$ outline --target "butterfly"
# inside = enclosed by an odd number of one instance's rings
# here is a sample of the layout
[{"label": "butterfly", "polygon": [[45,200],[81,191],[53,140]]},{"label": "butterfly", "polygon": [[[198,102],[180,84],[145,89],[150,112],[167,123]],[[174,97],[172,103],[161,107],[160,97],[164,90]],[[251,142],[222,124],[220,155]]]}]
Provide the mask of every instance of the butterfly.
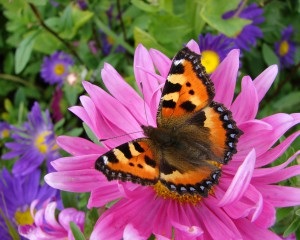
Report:
[{"label": "butterfly", "polygon": [[206,198],[210,190],[218,181],[221,174],[221,166],[228,163],[237,151],[236,147],[239,137],[242,133],[236,125],[231,113],[223,104],[213,101],[215,94],[214,85],[201,62],[201,56],[185,47],[177,53],[172,62],[171,67],[164,86],[157,114],[157,127],[149,126],[141,126],[145,137],[125,143],[109,151],[96,160],[95,168],[100,171],[110,180],[129,181],[143,185],[154,185],[159,182],[165,186],[169,191],[184,194],[199,195]]}]

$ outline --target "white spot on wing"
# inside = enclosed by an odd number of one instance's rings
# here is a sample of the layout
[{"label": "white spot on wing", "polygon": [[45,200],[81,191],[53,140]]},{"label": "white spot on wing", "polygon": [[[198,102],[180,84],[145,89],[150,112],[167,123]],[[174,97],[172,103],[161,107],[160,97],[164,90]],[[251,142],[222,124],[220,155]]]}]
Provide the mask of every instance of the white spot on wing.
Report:
[{"label": "white spot on wing", "polygon": [[174,62],[175,67],[176,66],[180,64],[185,60],[183,59],[179,59],[181,60],[175,60]]},{"label": "white spot on wing", "polygon": [[108,163],[108,157],[107,156],[103,156],[103,161],[106,166]]}]

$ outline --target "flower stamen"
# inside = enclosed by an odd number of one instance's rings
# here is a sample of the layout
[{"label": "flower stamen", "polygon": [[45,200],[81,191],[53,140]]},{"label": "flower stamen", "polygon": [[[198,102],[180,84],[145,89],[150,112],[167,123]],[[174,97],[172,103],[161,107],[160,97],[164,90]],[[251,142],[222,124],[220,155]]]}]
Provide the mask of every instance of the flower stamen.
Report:
[{"label": "flower stamen", "polygon": [[218,54],[214,51],[210,50],[206,50],[202,52],[201,53],[202,57],[201,58],[201,62],[205,68],[207,73],[210,74],[215,71],[215,70],[218,66],[220,63],[220,58]]},{"label": "flower stamen", "polygon": [[45,154],[48,150],[48,146],[46,142],[46,137],[51,134],[51,131],[44,131],[40,133],[36,138],[34,142],[35,147],[39,150],[40,153]]},{"label": "flower stamen", "polygon": [[34,220],[30,212],[30,208],[26,208],[28,209],[24,211],[17,210],[15,213],[14,217],[17,224],[21,226],[26,225],[32,225],[34,222]]}]

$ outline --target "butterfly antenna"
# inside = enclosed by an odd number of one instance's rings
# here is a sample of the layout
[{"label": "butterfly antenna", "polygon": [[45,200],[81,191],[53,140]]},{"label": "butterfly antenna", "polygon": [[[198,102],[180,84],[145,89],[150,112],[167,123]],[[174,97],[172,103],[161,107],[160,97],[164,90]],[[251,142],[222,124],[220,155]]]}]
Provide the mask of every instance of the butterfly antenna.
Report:
[{"label": "butterfly antenna", "polygon": [[149,124],[146,108],[146,104],[144,92],[143,85],[141,81],[140,84],[140,85],[142,93],[144,108],[144,112],[147,124],[148,126]]},{"label": "butterfly antenna", "polygon": [[129,134],[141,133],[144,131],[138,131],[134,132],[128,133],[121,135],[116,136],[109,138],[102,138],[98,140],[101,141],[101,142],[109,140],[114,139],[121,137],[131,135]]}]

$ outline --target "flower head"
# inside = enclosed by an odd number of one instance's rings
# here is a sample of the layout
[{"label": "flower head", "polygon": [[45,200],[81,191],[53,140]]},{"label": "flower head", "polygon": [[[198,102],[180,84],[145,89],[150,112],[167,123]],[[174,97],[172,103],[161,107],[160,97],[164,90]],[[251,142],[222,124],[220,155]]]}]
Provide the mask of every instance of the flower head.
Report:
[{"label": "flower head", "polygon": [[222,35],[214,36],[208,33],[205,36],[199,35],[199,46],[201,50],[201,62],[204,66],[206,70],[207,73],[210,74],[218,67],[221,62],[226,57],[230,50],[232,50],[234,46],[234,43],[232,39],[228,38],[224,35]]},{"label": "flower head", "polygon": [[11,130],[11,126],[6,122],[0,122],[0,139],[8,138],[10,135]]},{"label": "flower head", "polygon": [[256,3],[253,3],[246,7],[244,7],[244,5],[245,1],[241,1],[237,9],[237,10],[232,11],[228,12],[223,15],[223,18],[226,19],[230,18],[234,16],[237,16],[241,18],[250,20],[253,22],[252,23],[245,26],[239,34],[238,34],[233,38],[235,42],[236,48],[238,48],[245,51],[249,51],[251,47],[256,45],[256,43],[257,39],[262,38],[263,34],[261,30],[258,26],[260,24],[264,22],[263,11],[263,9],[259,7]]},{"label": "flower head", "polygon": [[294,64],[294,58],[296,50],[296,45],[291,39],[292,36],[294,31],[292,26],[290,26],[282,30],[282,36],[280,41],[275,43],[275,51],[280,60],[280,64],[281,68],[288,67],[289,67]]},{"label": "flower head", "polygon": [[[11,151],[3,155],[3,159],[11,159],[17,157],[19,158],[14,165],[12,172],[17,175],[25,175],[29,173],[37,168],[42,164],[44,160],[47,160],[47,164],[54,159],[59,158],[58,148],[55,142],[55,137],[53,127],[50,116],[48,111],[42,112],[38,103],[35,102],[28,116],[28,121],[24,123],[22,127],[13,127],[11,136],[14,142],[9,142],[4,145]],[[53,168],[48,164],[48,169],[49,171]]]},{"label": "flower head", "polygon": [[58,51],[47,57],[44,58],[41,70],[41,75],[44,80],[48,83],[52,85],[55,84],[62,84],[65,78],[68,74],[69,73],[69,69],[74,63],[74,62],[70,55],[60,51]]},{"label": "flower head", "polygon": [[19,227],[19,232],[22,236],[32,240],[39,239],[65,239],[74,240],[74,238],[70,226],[70,222],[74,222],[80,229],[82,232],[84,226],[85,216],[84,212],[77,210],[73,208],[68,208],[61,210],[59,214],[57,220],[55,211],[57,206],[57,202],[51,202],[46,205],[42,208],[35,212],[33,211],[38,201],[34,201],[31,206],[31,214],[34,220],[34,224],[23,225]]},{"label": "flower head", "polygon": [[[134,60],[134,71],[138,87],[142,85],[143,99],[138,95],[122,78],[111,65],[105,64],[102,73],[103,81],[110,94],[90,83],[84,82],[84,87],[89,95],[80,97],[82,106],[73,106],[70,110],[83,120],[99,139],[107,139],[102,146],[81,138],[62,136],[58,138],[58,144],[73,156],[58,159],[52,163],[56,171],[45,176],[46,182],[52,186],[63,190],[79,192],[92,192],[87,207],[101,207],[111,201],[119,200],[100,216],[90,239],[105,239],[116,238],[147,239],[152,233],[159,239],[171,239],[175,235],[177,239],[240,239],[244,238],[261,239],[281,239],[267,228],[274,224],[276,207],[294,206],[300,203],[300,190],[292,187],[278,186],[273,184],[300,173],[300,166],[287,167],[297,154],[293,156],[281,165],[274,167],[266,167],[280,156],[299,135],[300,131],[293,134],[280,144],[274,147],[278,139],[289,129],[300,122],[300,114],[277,114],[261,119],[256,119],[259,104],[277,75],[277,66],[271,66],[253,80],[248,76],[243,78],[241,93],[233,100],[239,64],[239,50],[232,50],[225,58],[211,76],[215,89],[215,100],[230,109],[239,129],[244,132],[237,145],[237,152],[229,163],[222,167],[222,175],[212,194],[193,203],[186,202],[182,203],[176,199],[160,196],[152,186],[143,186],[129,182],[109,181],[105,176],[94,169],[95,161],[105,152],[123,143],[143,136],[141,125],[156,126],[156,115],[161,95],[160,89],[168,74],[172,61],[157,50],[148,51],[140,44],[136,50]],[[188,45],[191,50],[200,53],[197,43],[191,41]]]},{"label": "flower head", "polygon": [[[41,174],[39,170],[36,170],[25,176],[15,176],[11,174],[4,168],[0,173],[0,233],[1,239],[13,239],[10,235],[17,232],[17,227],[32,224],[34,221],[30,213],[30,205],[34,200],[39,199],[39,202],[42,203],[49,199],[58,200],[58,191],[52,188],[46,184],[42,185],[40,183],[40,178]],[[41,206],[41,204],[37,204],[34,209],[39,209]]]}]

